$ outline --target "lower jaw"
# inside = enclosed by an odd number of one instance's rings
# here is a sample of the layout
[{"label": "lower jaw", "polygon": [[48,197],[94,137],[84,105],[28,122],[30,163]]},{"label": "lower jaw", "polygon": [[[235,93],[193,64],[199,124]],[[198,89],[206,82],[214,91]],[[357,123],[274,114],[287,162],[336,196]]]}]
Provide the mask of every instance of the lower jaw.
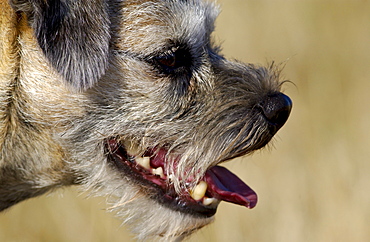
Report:
[{"label": "lower jaw", "polygon": [[152,194],[149,197],[154,200],[161,205],[169,208],[172,210],[181,212],[199,218],[207,218],[211,217],[216,213],[218,204],[220,202],[216,202],[209,206],[204,206],[202,201],[196,201],[191,198],[190,194],[186,191],[180,195],[176,193],[174,187],[172,186],[163,187],[143,178],[140,173],[134,172],[132,168],[128,165],[124,163],[121,159],[113,154],[108,153],[108,160],[112,162],[115,166],[122,174],[124,176],[130,178],[130,181],[134,181],[133,184],[140,187],[145,190],[145,195]]}]

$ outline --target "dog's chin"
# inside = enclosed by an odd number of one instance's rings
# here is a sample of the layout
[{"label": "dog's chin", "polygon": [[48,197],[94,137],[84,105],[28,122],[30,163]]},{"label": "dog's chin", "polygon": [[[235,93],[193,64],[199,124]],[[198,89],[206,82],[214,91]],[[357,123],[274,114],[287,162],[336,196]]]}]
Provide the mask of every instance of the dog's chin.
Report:
[{"label": "dog's chin", "polygon": [[[174,186],[172,181],[173,177],[166,169],[167,150],[164,148],[148,148],[142,155],[133,155],[129,149],[115,138],[112,138],[106,141],[106,146],[108,161],[112,163],[121,172],[123,176],[128,177],[137,185],[138,184],[148,197],[154,200],[159,204],[177,212],[189,215],[195,218],[204,219],[212,217],[216,212],[220,200],[241,205],[252,209],[257,204],[257,196],[255,192],[235,175],[225,168],[220,166],[214,166],[208,169],[198,184],[194,187],[186,187],[179,191]],[[184,184],[192,184],[192,178],[187,178]]]},{"label": "dog's chin", "polygon": [[136,236],[139,241],[179,241],[214,221],[214,216],[210,217],[196,217],[190,214],[174,210],[166,206],[157,201],[146,196],[147,194],[135,192],[135,186],[126,186],[125,193],[138,194],[132,199],[136,199],[132,202],[126,202],[122,205],[119,203],[110,210],[116,212],[117,216],[122,218],[125,223]]}]

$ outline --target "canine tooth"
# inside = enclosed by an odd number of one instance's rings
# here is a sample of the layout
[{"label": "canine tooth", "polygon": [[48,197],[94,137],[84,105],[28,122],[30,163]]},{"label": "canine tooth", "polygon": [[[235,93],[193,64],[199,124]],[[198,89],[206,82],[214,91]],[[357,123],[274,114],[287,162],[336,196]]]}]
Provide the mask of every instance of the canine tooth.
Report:
[{"label": "canine tooth", "polygon": [[137,157],[136,160],[137,163],[143,167],[147,169],[150,169],[150,157]]},{"label": "canine tooth", "polygon": [[190,194],[193,199],[195,200],[199,200],[204,197],[208,186],[206,182],[204,181],[200,181],[193,189]]},{"label": "canine tooth", "polygon": [[218,200],[214,198],[210,198],[204,197],[203,201],[203,205],[207,206],[217,201]]},{"label": "canine tooth", "polygon": [[162,178],[164,178],[164,174],[163,169],[162,167],[159,167],[155,169],[152,169],[152,173],[156,175],[158,175]]}]

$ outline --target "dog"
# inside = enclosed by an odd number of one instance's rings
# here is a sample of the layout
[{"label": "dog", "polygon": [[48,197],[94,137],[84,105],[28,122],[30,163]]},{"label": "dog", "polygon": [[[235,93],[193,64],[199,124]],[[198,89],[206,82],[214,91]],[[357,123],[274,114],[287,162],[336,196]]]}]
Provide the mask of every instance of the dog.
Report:
[{"label": "dog", "polygon": [[280,91],[282,83],[279,76],[282,68],[274,63],[265,67],[226,60],[211,37],[218,8],[215,4],[198,0],[31,0],[0,0],[1,11],[0,57],[0,210],[4,210],[19,202],[64,186],[79,185],[84,190],[107,197],[110,209],[115,211],[141,240],[153,238],[164,240],[180,240],[213,221],[219,202],[224,201],[252,208],[257,204],[257,194],[233,173],[218,164],[251,153],[265,146],[289,118],[293,102]]}]

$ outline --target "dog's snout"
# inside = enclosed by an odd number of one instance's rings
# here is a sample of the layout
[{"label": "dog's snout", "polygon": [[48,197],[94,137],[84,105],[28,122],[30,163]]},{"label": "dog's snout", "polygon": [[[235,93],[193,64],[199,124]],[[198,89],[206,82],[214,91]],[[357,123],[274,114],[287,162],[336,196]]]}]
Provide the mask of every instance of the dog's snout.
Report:
[{"label": "dog's snout", "polygon": [[282,93],[277,93],[270,95],[266,98],[262,104],[262,112],[265,117],[268,121],[269,123],[275,127],[276,131],[284,125],[288,118],[290,114],[292,107],[292,102],[290,98],[289,97]]}]

